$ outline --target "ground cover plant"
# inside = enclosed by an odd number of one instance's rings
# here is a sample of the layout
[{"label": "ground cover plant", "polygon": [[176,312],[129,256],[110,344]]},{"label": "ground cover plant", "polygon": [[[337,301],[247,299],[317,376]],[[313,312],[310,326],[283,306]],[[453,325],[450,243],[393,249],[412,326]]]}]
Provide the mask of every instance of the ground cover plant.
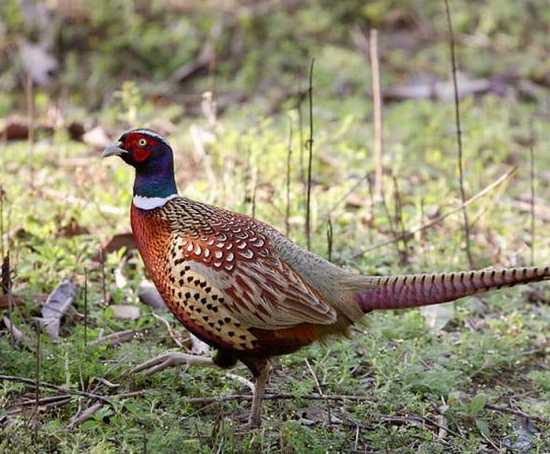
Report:
[{"label": "ground cover plant", "polygon": [[[305,234],[309,123],[307,88],[311,58],[315,59],[313,78],[313,142],[311,194],[311,249],[340,265],[369,274],[445,271],[471,267],[465,250],[448,28],[444,2],[323,2],[145,2],[7,2],[0,4],[0,117],[1,253],[3,260],[0,311],[0,452],[393,452],[546,452],[550,450],[549,289],[547,283],[510,289],[440,307],[369,315],[349,338],[311,347],[279,359],[268,387],[264,426],[255,432],[238,433],[251,401],[248,384],[220,370],[172,369],[150,377],[129,374],[130,368],[168,349],[191,349],[200,346],[164,309],[150,305],[143,266],[128,236],[132,171],[99,158],[102,147],[128,127],[150,126],[167,135],[175,148],[178,188],[189,197],[253,215],[272,224],[304,246],[308,240]],[[451,1],[458,62],[465,190],[470,227],[473,266],[547,265],[550,260],[550,134],[548,126],[550,84],[547,10],[542,2]],[[377,28],[383,105],[383,198],[376,198],[373,94],[369,42],[372,28]],[[27,55],[33,45],[45,49],[49,65]],[[250,378],[241,365],[230,373]]]}]

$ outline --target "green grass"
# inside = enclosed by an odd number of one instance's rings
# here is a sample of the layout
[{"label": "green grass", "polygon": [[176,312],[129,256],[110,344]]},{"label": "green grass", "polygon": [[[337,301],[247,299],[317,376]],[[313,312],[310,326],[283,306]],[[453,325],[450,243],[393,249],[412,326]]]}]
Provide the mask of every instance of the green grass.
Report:
[{"label": "green grass", "polygon": [[[498,446],[508,446],[521,430],[521,421],[516,416],[487,409],[482,402],[504,407],[514,401],[514,406],[536,417],[548,414],[547,332],[550,313],[547,305],[528,302],[524,288],[503,291],[484,297],[486,304],[460,302],[442,334],[430,332],[420,311],[372,314],[349,340],[339,340],[280,359],[269,386],[270,392],[296,395],[296,399],[266,402],[264,429],[244,436],[236,433],[249,405],[247,401],[196,405],[185,402],[188,397],[210,397],[249,392],[237,382],[227,379],[221,370],[170,370],[147,379],[128,376],[129,367],[175,346],[162,323],[152,317],[150,308],[140,305],[143,315],[137,322],[113,321],[107,308],[101,306],[101,272],[91,258],[111,234],[126,230],[132,173],[118,162],[103,162],[82,147],[59,136],[40,139],[34,151],[35,189],[30,189],[26,143],[5,145],[1,164],[10,171],[3,176],[13,241],[10,247],[15,271],[15,293],[23,296],[27,303],[13,314],[17,324],[33,339],[30,320],[39,310],[35,295],[49,292],[64,276],[72,276],[82,285],[84,269],[89,269],[89,339],[125,329],[146,329],[142,339],[115,347],[84,347],[82,321],[65,320],[60,343],[55,344],[42,337],[42,380],[75,388],[93,389],[100,377],[121,385],[115,393],[145,390],[139,397],[116,399],[75,430],[64,430],[77,408],[91,404],[86,399],[74,398],[67,404],[40,414],[37,436],[25,416],[3,430],[1,449],[37,446],[69,452],[76,449],[92,452],[141,452],[145,442],[152,452],[170,452],[183,446],[192,451],[209,452],[222,446],[228,452],[289,450],[293,452],[359,449],[390,450],[408,448],[412,452],[477,451],[491,440]],[[511,119],[529,116],[528,106],[511,105],[505,100],[487,97],[478,103],[464,102],[468,191],[471,195],[506,171],[506,162],[513,161],[521,168],[511,183],[481,200],[470,213],[483,212],[474,227],[474,253],[479,266],[529,262],[529,216],[514,209],[509,202],[529,190],[527,154],[506,147],[520,128],[511,127]],[[209,148],[214,181],[208,182],[202,162],[190,173],[191,152],[184,123],[171,139],[176,148],[181,190],[190,196],[249,213],[251,208],[243,196],[251,191],[246,185],[247,159],[237,152],[250,149],[252,166],[258,168],[257,216],[282,228],[284,207],[285,118],[273,118],[242,136],[237,133],[239,117],[228,115],[217,126],[224,131]],[[423,197],[426,213],[449,210],[458,204],[453,161],[453,139],[447,128],[452,109],[446,104],[394,105],[387,109],[386,130],[397,130],[392,142],[404,141],[397,159],[388,164],[398,174],[403,197],[405,226],[414,226],[419,218],[419,199]],[[402,267],[391,244],[353,262],[348,258],[359,249],[388,239],[387,220],[381,208],[375,208],[375,226],[369,232],[363,221],[369,214],[366,208],[351,208],[341,203],[333,213],[336,260],[367,272],[394,272],[456,269],[466,267],[459,216],[454,216],[410,244],[410,262]],[[368,149],[353,142],[363,132],[358,119],[319,123],[316,156],[338,156],[336,167],[316,162],[314,196],[314,247],[322,256],[326,252],[323,215],[354,182],[350,177],[371,166]],[[113,254],[107,261],[107,287],[115,302],[138,304],[135,291],[143,275],[142,264],[134,253],[122,269],[129,282],[127,289],[115,288],[112,272],[120,262],[120,254]],[[12,346],[5,330],[0,338],[1,373],[34,378],[36,354],[21,347]],[[365,402],[329,401],[333,423],[327,427],[326,403],[299,398],[318,391],[304,362],[309,358],[326,394],[365,396]],[[303,243],[303,191],[298,179],[299,163],[293,162],[291,237]],[[17,384],[2,382],[0,398],[7,410],[31,390]],[[417,133],[415,141],[402,125],[417,120],[428,107],[433,118],[429,134]],[[540,453],[548,449],[548,426],[535,421],[531,442]],[[72,238],[59,237],[56,232],[72,218],[93,233]],[[538,240],[536,249],[538,262],[548,256],[549,246],[543,222],[537,221]],[[438,440],[438,428],[426,421],[438,421],[443,411],[450,433]],[[101,205],[119,206],[121,214],[102,213]],[[538,168],[546,166],[548,157],[537,152]],[[61,199],[69,195],[84,201],[81,206]],[[539,183],[538,194],[543,201],[549,189]],[[356,192],[367,202],[369,190],[362,186]],[[55,190],[56,197],[41,195],[41,187]],[[83,313],[83,297],[80,293],[75,309]],[[114,394],[104,385],[98,385],[99,394]],[[77,158],[89,161],[87,166],[70,164]],[[235,372],[248,376],[243,366]],[[426,418],[421,424],[410,416]]]},{"label": "green grass", "polygon": [[[0,452],[116,453],[121,452],[476,452],[528,448],[532,452],[550,452],[550,425],[540,420],[550,414],[549,334],[550,316],[548,284],[505,290],[451,305],[450,318],[441,331],[432,330],[424,315],[444,317],[443,313],[413,310],[370,314],[348,339],[337,339],[279,359],[267,391],[295,397],[265,402],[263,428],[249,433],[238,433],[251,403],[246,399],[197,405],[188,399],[250,393],[246,387],[217,370],[171,369],[148,378],[127,373],[134,365],[176,346],[165,327],[137,297],[137,289],[144,276],[143,265],[134,250],[124,262],[120,251],[107,257],[105,272],[109,302],[140,305],[141,317],[134,321],[114,320],[108,305],[102,304],[102,269],[93,258],[111,235],[129,230],[132,171],[117,160],[101,161],[97,150],[69,140],[61,128],[52,135],[39,134],[30,161],[27,142],[2,143],[0,150],[0,185],[5,189],[4,218],[14,273],[14,293],[26,301],[12,313],[14,321],[30,340],[31,348],[12,344],[6,329],[0,329],[0,374],[34,378],[36,373],[35,335],[31,319],[39,314],[39,303],[63,278],[71,277],[81,288],[74,309],[84,313],[83,276],[88,271],[88,340],[127,329],[140,331],[138,339],[118,345],[85,345],[83,321],[75,314],[64,318],[59,343],[41,336],[41,381],[111,397],[112,401],[79,426],[67,429],[72,415],[94,402],[75,395],[62,405],[32,414],[32,405],[0,428]],[[186,115],[178,102],[157,104],[143,84],[109,79],[106,87],[116,86],[120,94],[93,111],[74,86],[66,119],[88,116],[117,134],[128,126],[170,125],[169,141],[175,146],[179,191],[190,197],[250,214],[254,193],[256,216],[284,231],[285,185],[289,122],[293,125],[290,237],[303,245],[305,191],[301,181],[298,117],[289,100],[281,112],[269,115],[271,100],[282,86],[296,84],[295,61],[305,62],[301,49],[296,48],[279,84],[264,92],[254,90],[255,62],[267,54],[264,72],[278,74],[285,61],[283,54],[260,48],[250,52],[234,80],[227,76],[229,88],[246,87],[255,95],[245,103],[232,103],[212,127],[204,118]],[[334,231],[333,260],[343,266],[371,274],[467,269],[460,212],[409,241],[406,264],[394,244],[377,248],[356,259],[357,252],[392,239],[390,221],[381,203],[370,209],[368,184],[362,184],[353,192],[354,203],[338,202],[373,166],[369,70],[364,58],[353,46],[344,45],[341,24],[329,33],[331,19],[323,6],[313,6],[300,11],[304,47],[316,55],[314,177],[312,192],[313,250],[326,257],[327,213],[331,214]],[[550,138],[544,100],[528,100],[512,95],[467,97],[461,102],[466,192],[471,197],[515,166],[517,174],[469,207],[473,252],[477,267],[529,264],[531,251],[530,216],[515,203],[530,194],[528,139],[534,137],[536,194],[541,205],[550,199]],[[421,100],[386,104],[384,108],[385,168],[398,178],[404,227],[409,229],[460,206],[453,104],[439,101]],[[469,16],[466,2],[454,2],[456,29],[465,36],[488,36],[495,50],[462,43],[460,58],[475,76],[493,75],[507,61],[522,61],[522,77],[542,70],[532,63],[544,48],[536,20],[525,51],[521,45],[528,22],[518,24],[515,2],[485,2],[481,21]],[[441,37],[409,56],[390,51],[383,62],[385,84],[391,84],[427,67],[436,74],[448,75],[448,54]],[[0,418],[34,396],[33,387],[0,380]],[[548,265],[550,254],[548,221],[536,218],[535,262]],[[373,1],[361,14],[383,27],[387,4]],[[354,395],[356,400],[309,400],[319,390],[305,360],[310,363],[326,395]],[[212,135],[201,155],[191,137],[198,128]],[[285,15],[273,19],[287,29],[270,29],[267,36],[293,37]],[[394,187],[389,176],[384,180],[388,212],[395,213]],[[445,31],[440,10],[423,12],[437,32]],[[91,233],[66,238],[61,229],[73,221]],[[41,90],[38,116],[44,116],[51,99]],[[118,266],[128,282],[119,289],[113,275]],[[525,419],[493,407],[518,410],[537,418]],[[173,328],[187,336],[171,315],[163,314]],[[197,80],[197,93],[213,81],[205,77]],[[240,365],[232,372],[250,378],[247,370]],[[317,35],[325,38],[314,45],[308,40]],[[113,395],[141,391],[131,398]],[[101,378],[119,386],[111,389]],[[41,396],[58,394],[44,389]],[[440,425],[449,427],[440,437]],[[335,13],[348,17],[345,8]],[[95,58],[112,58],[106,53]]]}]

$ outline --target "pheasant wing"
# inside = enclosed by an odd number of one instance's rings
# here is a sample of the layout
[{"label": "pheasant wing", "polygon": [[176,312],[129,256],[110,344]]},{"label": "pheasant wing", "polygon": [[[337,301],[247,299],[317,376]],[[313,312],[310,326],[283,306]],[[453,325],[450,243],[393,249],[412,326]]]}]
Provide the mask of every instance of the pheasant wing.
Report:
[{"label": "pheasant wing", "polygon": [[269,239],[268,226],[248,217],[181,198],[170,203],[173,236],[171,256],[177,261],[189,263],[195,273],[204,277],[205,281],[223,293],[224,308],[239,321],[251,327],[266,329],[276,329],[294,326],[303,323],[329,324],[336,321],[336,313],[275,251]]}]

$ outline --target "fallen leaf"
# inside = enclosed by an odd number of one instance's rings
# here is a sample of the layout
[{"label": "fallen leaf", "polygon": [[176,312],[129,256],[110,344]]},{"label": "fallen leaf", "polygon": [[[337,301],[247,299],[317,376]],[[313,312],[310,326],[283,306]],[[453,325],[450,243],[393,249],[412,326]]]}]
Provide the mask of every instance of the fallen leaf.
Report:
[{"label": "fallen leaf", "polygon": [[85,227],[81,226],[75,218],[71,218],[68,223],[60,227],[57,233],[57,237],[61,237],[70,238],[81,235],[88,234],[91,232]]},{"label": "fallen leaf", "polygon": [[83,142],[87,144],[96,148],[100,149],[104,148],[109,145],[112,141],[107,134],[105,130],[102,127],[98,126],[83,134],[82,138]]},{"label": "fallen leaf", "polygon": [[137,320],[140,316],[140,311],[139,307],[132,305],[124,305],[115,305],[109,306],[112,312],[112,316],[114,319],[125,320]]},{"label": "fallen leaf", "polygon": [[[383,94],[384,100],[389,101],[398,101],[410,99],[438,99],[448,101],[454,97],[454,87],[451,81],[440,81],[430,75],[428,76],[421,76],[414,80],[402,85],[398,85],[384,89]],[[458,82],[459,91],[458,95],[460,99],[466,96],[476,94],[483,94],[496,89],[498,84],[487,79],[472,79],[467,75],[459,74]]]},{"label": "fallen leaf", "polygon": [[422,307],[421,312],[424,317],[426,325],[427,325],[432,333],[436,334],[440,332],[454,316],[454,307],[453,303],[448,303],[446,304],[442,304]]},{"label": "fallen leaf", "polygon": [[210,349],[209,345],[202,341],[191,333],[190,335],[191,339],[191,351],[193,354],[202,355],[207,353],[211,350]]},{"label": "fallen leaf", "polygon": [[[7,294],[3,294],[1,295],[0,296],[0,310],[5,310],[9,309],[10,305],[10,303],[9,298]],[[12,307],[23,304],[23,300],[13,295],[11,295],[11,301]]]},{"label": "fallen leaf", "polygon": [[97,254],[93,259],[98,262],[102,262],[105,256],[111,253],[119,250],[126,247],[126,252],[136,249],[136,245],[132,233],[128,232],[114,235],[102,248],[102,254]]},{"label": "fallen leaf", "polygon": [[126,287],[128,283],[127,279],[126,278],[123,273],[122,266],[123,268],[124,261],[121,262],[114,271],[115,283],[115,284],[117,288],[122,289]]},{"label": "fallen leaf", "polygon": [[10,119],[5,125],[2,134],[2,138],[8,141],[15,140],[27,140],[29,132],[28,126],[26,122],[15,119]]},{"label": "fallen leaf", "polygon": [[366,206],[366,202],[364,198],[358,194],[356,193],[350,193],[346,199],[345,204],[346,208],[357,209],[361,208],[365,206]]},{"label": "fallen leaf", "polygon": [[152,307],[156,309],[163,310],[167,310],[166,304],[158,291],[152,282],[145,280],[140,283],[138,291],[138,297],[142,303]]},{"label": "fallen leaf", "polygon": [[81,123],[73,121],[67,126],[67,130],[71,140],[76,141],[81,141],[83,140],[83,136],[85,133],[85,129],[83,125]]},{"label": "fallen leaf", "polygon": [[522,453],[534,452],[532,450],[537,439],[541,435],[537,430],[536,426],[532,422],[532,421],[526,418],[516,418],[511,424],[514,433],[513,436],[508,436],[504,438],[503,443],[504,446],[513,452]]},{"label": "fallen leaf", "polygon": [[65,314],[74,301],[77,293],[76,285],[70,280],[66,279],[60,283],[58,287],[49,295],[41,310],[42,318],[37,318],[38,321],[52,339],[58,339],[61,319]]},{"label": "fallen leaf", "polygon": [[45,45],[41,44],[36,44],[25,41],[22,41],[19,46],[19,54],[25,70],[32,78],[35,84],[43,86],[50,84],[53,80],[56,74],[58,67],[58,63],[54,56],[48,52]]},{"label": "fallen leaf", "polygon": [[23,344],[27,346],[31,345],[30,341],[21,330],[19,330],[17,326],[7,317],[3,317],[3,322],[8,332],[11,333],[16,341]]}]

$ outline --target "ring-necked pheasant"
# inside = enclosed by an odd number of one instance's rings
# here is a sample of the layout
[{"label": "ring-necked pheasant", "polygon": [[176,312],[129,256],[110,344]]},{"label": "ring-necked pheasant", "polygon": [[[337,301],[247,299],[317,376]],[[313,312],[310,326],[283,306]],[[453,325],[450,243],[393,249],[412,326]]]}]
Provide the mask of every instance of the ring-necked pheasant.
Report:
[{"label": "ring-necked pheasant", "polygon": [[123,134],[118,142],[104,150],[103,157],[117,155],[135,169],[131,223],[136,243],[147,270],[167,305],[181,323],[191,332],[218,351],[212,359],[179,353],[170,353],[151,360],[134,369],[151,373],[181,363],[209,366],[231,367],[240,359],[255,376],[255,388],[249,420],[249,426],[260,425],[261,403],[270,369],[269,360],[273,356],[290,353],[328,336],[346,333],[350,325],[372,310],[409,308],[447,302],[472,294],[506,286],[550,279],[550,267],[492,269],[435,274],[423,274],[377,277],[357,275],[344,270],[294,244],[271,226],[243,215],[178,196],[174,175],[172,149],[163,137],[149,129],[135,129]]}]

